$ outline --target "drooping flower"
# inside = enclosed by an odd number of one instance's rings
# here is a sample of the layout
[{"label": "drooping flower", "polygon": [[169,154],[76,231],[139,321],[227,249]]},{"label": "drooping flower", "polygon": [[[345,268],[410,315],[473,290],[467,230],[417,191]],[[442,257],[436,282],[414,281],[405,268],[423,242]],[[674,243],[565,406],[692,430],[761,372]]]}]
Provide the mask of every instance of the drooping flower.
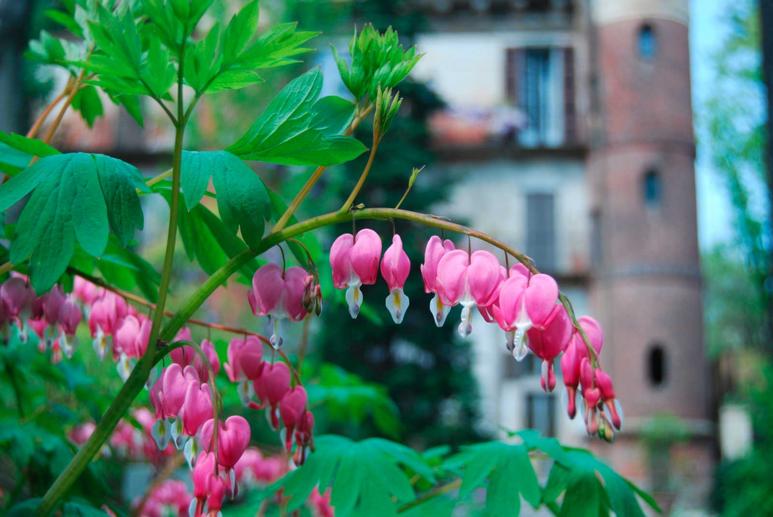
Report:
[{"label": "drooping flower", "polygon": [[403,287],[410,273],[410,260],[403,248],[402,241],[399,235],[394,235],[392,243],[385,252],[380,267],[382,276],[387,284],[389,290],[389,294],[386,299],[386,306],[393,320],[397,325],[401,323],[408,308],[410,301],[408,297],[404,294]]},{"label": "drooping flower", "polygon": [[262,345],[259,339],[255,336],[250,335],[243,338],[235,338],[230,341],[227,352],[229,361],[225,363],[224,367],[229,379],[232,382],[238,383],[238,390],[242,403],[246,406],[249,402],[254,392],[252,381],[256,380],[261,374],[264,366],[262,359]]},{"label": "drooping flower", "polygon": [[339,289],[346,289],[346,297],[351,317],[356,318],[359,313],[362,302],[361,285],[375,285],[378,274],[378,269],[382,248],[382,243],[378,234],[370,229],[362,229],[354,236],[348,233],[340,235],[334,242],[330,251],[330,263],[332,270],[334,286]]},{"label": "drooping flower", "polygon": [[202,426],[199,432],[199,444],[203,450],[209,451],[216,447],[217,451],[217,461],[227,472],[231,485],[231,492],[236,494],[236,475],[234,468],[249,444],[251,433],[249,424],[242,416],[234,415],[229,417],[223,422],[219,422],[217,436],[217,444],[213,444],[213,435],[214,419],[207,420]]},{"label": "drooping flower", "polygon": [[452,250],[444,254],[437,265],[436,288],[442,302],[446,305],[452,306],[458,303],[462,304],[462,315],[459,327],[459,333],[464,337],[468,336],[472,329],[471,319],[472,315],[472,308],[476,305],[487,306],[492,303],[497,293],[497,288],[503,279],[502,269],[496,257],[488,251],[478,250],[470,254],[462,250]]},{"label": "drooping flower", "polygon": [[142,513],[143,517],[167,517],[171,515],[180,517],[188,515],[188,507],[192,496],[188,489],[186,483],[180,480],[167,479],[152,489],[145,502]]},{"label": "drooping flower", "polygon": [[103,359],[110,345],[110,342],[122,319],[129,314],[128,307],[125,300],[121,297],[107,290],[103,295],[94,301],[89,312],[88,324],[93,341],[94,348],[100,358]]},{"label": "drooping flower", "polygon": [[67,296],[59,309],[59,324],[62,330],[61,340],[64,353],[68,359],[72,357],[74,346],[74,341],[77,328],[81,321],[82,315],[80,308],[72,296]]},{"label": "drooping flower", "polygon": [[307,394],[303,386],[296,386],[284,395],[279,405],[280,415],[286,430],[285,435],[285,448],[289,453],[292,449],[293,441],[296,428],[300,426],[305,416],[307,408]]},{"label": "drooping flower", "polygon": [[304,303],[308,274],[303,268],[296,266],[288,268],[283,271],[277,264],[269,263],[258,269],[255,273],[252,280],[252,288],[248,293],[248,300],[254,314],[258,316],[268,316],[273,326],[273,331],[270,341],[273,347],[278,349],[282,344],[282,338],[280,334],[280,324],[282,320],[301,321],[307,313]]},{"label": "drooping flower", "polygon": [[23,279],[13,275],[0,286],[0,298],[6,305],[10,318],[15,320],[21,318],[23,319],[27,317],[32,309],[32,303],[35,298],[35,290]]},{"label": "drooping flower", "polygon": [[528,345],[531,351],[543,361],[540,383],[544,391],[549,392],[554,389],[556,382],[554,370],[554,360],[566,347],[572,335],[573,328],[565,309],[561,304],[555,304],[553,309],[546,319],[542,322],[534,325],[527,331]]},{"label": "drooping flower", "polygon": [[121,322],[114,334],[114,353],[119,356],[117,367],[119,374],[123,380],[127,380],[137,361],[146,352],[152,324],[150,320],[143,316],[139,316],[127,315]]},{"label": "drooping flower", "polygon": [[548,275],[538,274],[528,277],[517,273],[512,275],[500,286],[498,304],[492,305],[491,310],[498,324],[507,334],[507,346],[517,360],[521,360],[527,352],[524,340],[528,331],[534,326],[543,328],[556,307],[558,296],[558,287],[554,279]]},{"label": "drooping flower", "polygon": [[[582,360],[589,357],[586,345],[578,331],[575,329],[561,359],[561,365],[563,380],[567,390],[568,400],[567,412],[570,418],[574,418],[576,411],[576,398],[577,388],[580,383],[581,365]],[[603,330],[596,320],[588,316],[583,316],[577,320],[597,355],[601,352],[603,345]]]},{"label": "drooping flower", "polygon": [[79,276],[74,276],[73,295],[84,304],[88,306],[92,305],[95,301],[104,295],[105,289],[96,285],[93,283]]},{"label": "drooping flower", "polygon": [[242,483],[265,485],[272,483],[281,477],[286,473],[288,468],[287,461],[279,457],[264,457],[258,449],[248,447],[234,467],[236,473],[236,477],[239,484],[244,484]]},{"label": "drooping flower", "polygon": [[193,498],[190,503],[189,514],[197,517],[201,515],[210,492],[211,479],[216,478],[216,462],[214,453],[210,452],[202,452],[196,458],[192,473],[193,491]]},{"label": "drooping flower", "polygon": [[258,409],[268,406],[270,422],[274,429],[278,429],[279,425],[278,405],[285,394],[290,390],[291,378],[291,374],[287,365],[282,362],[277,362],[270,364],[266,364],[260,377],[254,381],[254,390],[256,395],[260,401],[260,404],[250,403],[250,407]]},{"label": "drooping flower", "polygon": [[603,370],[599,368],[594,371],[596,386],[600,389],[601,400],[604,404],[609,415],[612,423],[617,430],[620,430],[622,426],[622,416],[618,410],[616,397],[611,377]]},{"label": "drooping flower", "polygon": [[424,285],[425,292],[434,294],[430,302],[430,311],[433,315],[436,326],[440,327],[443,325],[451,307],[444,303],[437,293],[437,270],[438,264],[441,259],[446,253],[455,249],[454,244],[449,240],[441,241],[440,237],[433,235],[429,240],[425,248],[425,255],[424,262],[420,267]]}]

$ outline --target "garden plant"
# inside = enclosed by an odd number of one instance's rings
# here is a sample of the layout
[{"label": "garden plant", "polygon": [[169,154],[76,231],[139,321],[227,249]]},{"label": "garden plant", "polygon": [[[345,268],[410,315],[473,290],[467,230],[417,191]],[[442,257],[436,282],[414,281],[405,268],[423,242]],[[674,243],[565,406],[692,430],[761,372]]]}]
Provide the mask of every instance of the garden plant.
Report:
[{"label": "garden plant", "polygon": [[[223,150],[187,150],[185,132],[201,99],[226,90],[260,87],[266,70],[298,64],[315,33],[298,30],[294,23],[259,28],[259,3],[248,1],[226,24],[214,23],[207,13],[213,0],[72,0],[48,14],[69,33],[60,39],[46,32],[30,44],[29,58],[67,70],[66,88],[43,111],[26,136],[0,132],[0,165],[7,175],[0,189],[0,208],[5,214],[0,314],[4,384],[14,396],[16,414],[4,410],[0,441],[14,464],[16,489],[2,499],[10,513],[198,515],[312,512],[317,515],[449,515],[455,510],[514,516],[524,504],[562,515],[642,515],[641,500],[657,511],[655,500],[586,451],[565,446],[532,430],[507,432],[510,439],[419,451],[383,438],[353,439],[316,433],[310,394],[315,381],[301,355],[283,352],[292,329],[327,311],[347,311],[354,319],[384,303],[391,324],[399,325],[407,311],[424,311],[429,325],[444,326],[452,306],[462,306],[458,330],[462,340],[473,331],[474,314],[501,329],[503,361],[521,360],[530,352],[542,361],[541,387],[547,392],[564,383],[569,418],[582,418],[589,434],[610,442],[623,422],[610,377],[602,368],[603,330],[591,316],[578,317],[552,277],[540,272],[530,258],[493,237],[438,216],[406,210],[421,164],[405,174],[405,193],[396,207],[364,206],[359,199],[402,102],[398,87],[421,57],[414,48],[403,48],[395,30],[380,32],[367,24],[354,33],[347,56],[333,56],[350,97],[320,96],[323,75],[316,68],[299,75],[274,94],[262,112],[241,114],[255,120],[241,138]],[[170,169],[148,179],[132,164],[110,156],[84,152],[63,153],[50,145],[67,109],[76,109],[89,125],[103,115],[106,100],[122,106],[142,125],[144,101],[162,111],[175,133]],[[35,375],[66,380],[78,401],[77,360],[87,353],[95,355],[122,384],[97,421],[64,427],[51,409],[48,392],[35,393]],[[101,496],[97,458],[137,460],[155,465],[159,475],[137,502]],[[330,168],[362,156],[368,158],[338,210],[298,220],[296,211]],[[233,277],[257,321],[270,320],[269,335],[197,318],[200,307]],[[169,206],[161,273],[134,251],[144,222],[142,198],[162,197]],[[178,241],[209,277],[178,304],[170,303]],[[285,175],[313,169],[289,203],[269,188],[249,162],[285,166]],[[282,446],[269,452],[256,449],[249,415],[263,411]],[[428,234],[423,264],[411,264],[396,226],[403,232],[422,231]],[[353,229],[337,237],[325,253],[315,232],[344,222]],[[369,299],[367,287],[383,280],[390,291],[385,301]],[[423,282],[426,299],[408,299],[403,290],[406,282]],[[41,487],[34,462],[48,463],[53,483]],[[352,136],[359,125],[371,125],[372,140],[364,143]],[[228,415],[223,401],[238,396],[244,410]],[[188,469],[192,487],[169,477],[170,472]],[[233,334],[226,344],[210,340],[210,331]],[[86,399],[110,386],[90,383]],[[373,223],[392,229],[383,242]],[[201,329],[207,338],[193,339]]]}]

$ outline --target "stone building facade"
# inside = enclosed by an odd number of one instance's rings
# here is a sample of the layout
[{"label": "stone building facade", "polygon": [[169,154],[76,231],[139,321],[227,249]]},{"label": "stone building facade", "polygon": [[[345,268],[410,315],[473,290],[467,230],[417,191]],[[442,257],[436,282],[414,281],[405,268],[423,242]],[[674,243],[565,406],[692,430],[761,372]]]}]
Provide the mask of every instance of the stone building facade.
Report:
[{"label": "stone building facade", "polygon": [[473,335],[482,399],[482,425],[490,429],[536,427],[567,442],[593,447],[624,473],[655,492],[669,509],[704,508],[711,481],[714,451],[708,363],[704,352],[694,166],[695,145],[692,123],[687,0],[471,0],[467,1],[425,0],[432,28],[419,38],[418,45],[425,54],[415,75],[430,82],[450,105],[433,120],[433,132],[441,161],[434,170],[457,181],[449,201],[436,210],[463,220],[525,250],[543,271],[554,274],[580,314],[591,313],[600,319],[607,335],[601,363],[612,375],[625,412],[624,429],[613,446],[586,440],[582,422],[567,420],[561,394],[545,395],[538,386],[539,365],[531,359],[516,365],[503,351],[502,337],[495,327],[479,325]]}]

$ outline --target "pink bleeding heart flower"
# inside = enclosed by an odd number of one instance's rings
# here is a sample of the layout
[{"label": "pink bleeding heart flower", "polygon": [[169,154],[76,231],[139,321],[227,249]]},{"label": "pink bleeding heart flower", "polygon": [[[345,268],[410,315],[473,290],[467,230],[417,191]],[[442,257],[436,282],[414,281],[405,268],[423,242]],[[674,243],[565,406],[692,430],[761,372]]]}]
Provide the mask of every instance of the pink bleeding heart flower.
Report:
[{"label": "pink bleeding heart flower", "polygon": [[59,324],[62,331],[61,339],[63,346],[63,350],[67,358],[71,358],[73,353],[74,345],[74,340],[77,328],[82,319],[82,314],[80,308],[72,296],[67,296],[59,309]]},{"label": "pink bleeding heart flower", "polygon": [[612,379],[606,372],[599,368],[595,370],[595,381],[600,393],[601,399],[605,406],[610,416],[612,423],[617,430],[620,430],[622,426],[622,415],[618,410],[615,392],[613,386]]},{"label": "pink bleeding heart flower", "polygon": [[237,382],[243,380],[254,380],[258,378],[262,371],[264,363],[262,361],[262,345],[260,341],[256,336],[251,335],[243,338],[235,338],[230,341],[227,352],[228,360],[224,366],[229,379],[233,382]]},{"label": "pink bleeding heart flower", "polygon": [[35,298],[35,292],[26,280],[16,276],[12,276],[5,281],[0,288],[0,298],[7,308],[8,319],[18,320],[21,316],[22,320],[27,317],[31,311],[33,302]]},{"label": "pink bleeding heart flower", "polygon": [[443,255],[438,264],[436,282],[437,292],[444,304],[452,306],[458,303],[462,304],[462,317],[458,332],[464,337],[468,336],[472,329],[471,319],[472,315],[471,309],[476,305],[487,306],[492,303],[497,293],[497,289],[503,278],[502,270],[496,257],[488,251],[481,250],[475,251],[471,255],[462,250],[452,250]]},{"label": "pink bleeding heart flower", "polygon": [[165,368],[150,390],[150,397],[155,409],[156,419],[150,432],[160,450],[165,450],[171,438],[178,449],[184,444],[184,435],[181,417],[177,418],[181,412],[189,385],[200,386],[200,379],[197,372],[190,366],[182,367],[177,363],[172,363]]},{"label": "pink bleeding heart flower", "polygon": [[272,483],[282,477],[287,471],[287,462],[279,457],[264,457],[258,449],[248,447],[234,467],[238,483],[243,483],[265,485]]},{"label": "pink bleeding heart flower", "polygon": [[382,248],[382,243],[378,234],[370,229],[362,229],[354,236],[348,233],[340,235],[334,242],[330,251],[330,263],[332,270],[334,286],[339,289],[346,289],[346,297],[351,317],[356,318],[359,313],[362,302],[362,293],[360,287],[364,285],[372,285],[376,283]]},{"label": "pink bleeding heart flower", "polygon": [[548,317],[542,322],[531,327],[527,332],[529,349],[543,361],[543,369],[540,382],[544,391],[549,392],[554,389],[556,382],[553,361],[566,347],[572,336],[573,328],[565,309],[562,305],[556,304]]},{"label": "pink bleeding heart flower", "polygon": [[228,482],[219,476],[211,476],[209,483],[209,494],[206,501],[208,514],[211,516],[217,516],[221,514],[222,505],[226,494],[228,490]]},{"label": "pink bleeding heart flower", "polygon": [[192,382],[188,384],[182,407],[180,411],[183,427],[183,432],[190,437],[195,436],[202,424],[213,416],[213,409],[209,385],[205,383]]},{"label": "pink bleeding heart flower", "polygon": [[270,263],[258,269],[255,273],[252,280],[252,288],[248,293],[248,300],[254,314],[258,316],[268,316],[273,326],[273,331],[270,341],[273,347],[277,349],[282,345],[282,339],[280,333],[280,322],[285,319],[293,321],[301,321],[307,313],[304,303],[304,297],[306,293],[306,282],[309,275],[303,268],[295,266],[284,270],[276,264]]},{"label": "pink bleeding heart flower", "polygon": [[137,361],[146,351],[150,335],[152,323],[149,319],[143,316],[136,317],[132,315],[127,315],[121,322],[114,334],[114,353],[119,355],[117,366],[118,373],[123,380],[127,380]]},{"label": "pink bleeding heart flower", "polygon": [[455,249],[454,244],[449,240],[441,241],[440,237],[433,235],[429,240],[425,248],[424,262],[420,267],[424,285],[425,292],[433,294],[430,304],[430,311],[433,315],[436,326],[441,327],[444,323],[447,316],[450,310],[450,306],[444,304],[437,292],[437,271],[438,263],[446,253]]},{"label": "pink bleeding heart flower", "polygon": [[249,406],[259,410],[268,405],[270,421],[274,429],[278,429],[279,425],[278,410],[278,405],[284,395],[290,390],[291,378],[291,374],[287,365],[281,362],[264,365],[263,371],[260,377],[253,382],[254,390],[256,395],[260,401],[259,405],[251,402]]},{"label": "pink bleeding heart flower", "polygon": [[[575,403],[577,388],[580,383],[581,363],[583,359],[589,358],[588,349],[581,335],[577,329],[573,329],[572,336],[561,359],[561,366],[564,384],[567,390],[568,400],[567,410],[570,418],[574,418],[576,411]],[[603,331],[599,323],[590,316],[581,316],[578,322],[598,357],[603,347]]]},{"label": "pink bleeding heart flower", "polygon": [[85,444],[91,436],[96,428],[95,422],[86,422],[76,426],[72,428],[68,434],[69,440],[74,444],[79,446]]},{"label": "pink bleeding heart flower", "polygon": [[284,395],[280,403],[279,408],[282,421],[286,429],[285,438],[285,448],[289,453],[292,448],[296,428],[299,427],[305,416],[307,408],[307,394],[305,389],[301,386],[296,386]]},{"label": "pink bleeding heart flower", "polygon": [[[249,423],[242,416],[234,415],[219,423],[217,437],[217,461],[229,474],[235,486],[236,478],[234,468],[249,444],[251,433]],[[200,444],[203,450],[209,451],[213,449],[213,434],[214,420],[210,419],[203,424],[198,436]]]},{"label": "pink bleeding heart flower", "polygon": [[73,295],[84,304],[90,306],[106,292],[104,288],[100,287],[89,281],[79,276],[74,276]]},{"label": "pink bleeding heart flower", "polygon": [[312,508],[315,517],[335,517],[335,512],[331,504],[331,488],[327,489],[324,494],[320,494],[318,487],[316,485],[308,498],[307,504]]},{"label": "pink bleeding heart flower", "polygon": [[306,411],[295,431],[295,440],[298,447],[293,455],[293,462],[298,466],[303,465],[307,456],[313,440],[314,416],[310,411]]},{"label": "pink bleeding heart flower", "polygon": [[247,406],[254,393],[252,381],[260,377],[264,366],[262,359],[262,344],[256,336],[247,336],[243,338],[235,338],[230,341],[228,349],[228,362],[223,365],[230,381],[238,383],[238,393],[243,404]]},{"label": "pink bleeding heart flower", "polygon": [[548,275],[539,273],[528,278],[518,274],[511,275],[500,288],[498,305],[492,306],[492,311],[500,327],[507,332],[508,339],[507,346],[517,360],[521,360],[527,353],[524,341],[527,332],[534,326],[543,327],[555,308],[558,300],[558,287],[554,279]]},{"label": "pink bleeding heart flower", "polygon": [[65,301],[65,296],[61,289],[57,284],[50,291],[42,296],[42,309],[44,317],[49,324],[49,325],[54,326],[58,324],[60,315],[61,308]]},{"label": "pink bleeding heart flower", "polygon": [[189,515],[201,516],[204,505],[211,490],[210,487],[212,479],[216,479],[216,462],[214,453],[210,452],[202,452],[197,456],[192,473],[193,491],[193,499],[191,502]]},{"label": "pink bleeding heart flower", "polygon": [[404,294],[403,287],[410,273],[410,260],[403,248],[402,241],[399,235],[394,235],[392,243],[385,252],[380,267],[382,276],[387,284],[389,290],[389,294],[386,299],[386,306],[396,325],[401,323],[408,308],[410,301],[408,297]]},{"label": "pink bleeding heart flower", "polygon": [[128,307],[125,300],[121,297],[111,292],[107,291],[91,305],[88,322],[94,348],[100,358],[103,359],[110,344],[109,340],[114,334],[123,318],[128,315]]},{"label": "pink bleeding heart flower", "polygon": [[142,515],[144,517],[166,517],[171,515],[180,516],[187,516],[188,507],[192,497],[184,481],[167,479],[152,489],[144,504]]},{"label": "pink bleeding heart flower", "polygon": [[213,344],[209,339],[203,339],[200,345],[201,350],[206,357],[209,364],[206,363],[199,354],[194,351],[194,356],[192,361],[192,365],[199,375],[200,379],[205,380],[209,378],[209,369],[212,368],[212,374],[216,376],[220,370],[220,361]]}]

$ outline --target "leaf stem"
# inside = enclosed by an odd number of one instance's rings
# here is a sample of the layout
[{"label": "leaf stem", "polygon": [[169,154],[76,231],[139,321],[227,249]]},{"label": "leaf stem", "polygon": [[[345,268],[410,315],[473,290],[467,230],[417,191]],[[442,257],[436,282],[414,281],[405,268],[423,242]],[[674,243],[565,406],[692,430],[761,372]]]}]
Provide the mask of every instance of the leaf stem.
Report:
[{"label": "leaf stem", "polygon": [[372,145],[368,159],[358,181],[339,211],[345,213],[349,211],[357,196],[364,185],[371,169],[379,146],[380,140],[378,128],[374,128]]},{"label": "leaf stem", "polygon": [[172,176],[173,172],[173,169],[169,169],[147,180],[145,184],[149,187],[154,185]]},{"label": "leaf stem", "polygon": [[68,90],[70,86],[70,80],[65,87],[43,110],[37,118],[26,135],[29,138],[34,138],[37,134],[42,126],[58,103],[68,95]]},{"label": "leaf stem", "polygon": [[78,92],[85,75],[86,70],[83,68],[69,90],[67,96],[56,117],[47,131],[43,140],[45,143],[49,144],[62,121],[64,116],[72,102],[75,96]]},{"label": "leaf stem", "polygon": [[405,504],[398,509],[398,513],[404,512],[436,497],[458,489],[461,485],[462,479],[460,478],[455,479],[455,480],[440,486],[436,487],[413,500]]}]

